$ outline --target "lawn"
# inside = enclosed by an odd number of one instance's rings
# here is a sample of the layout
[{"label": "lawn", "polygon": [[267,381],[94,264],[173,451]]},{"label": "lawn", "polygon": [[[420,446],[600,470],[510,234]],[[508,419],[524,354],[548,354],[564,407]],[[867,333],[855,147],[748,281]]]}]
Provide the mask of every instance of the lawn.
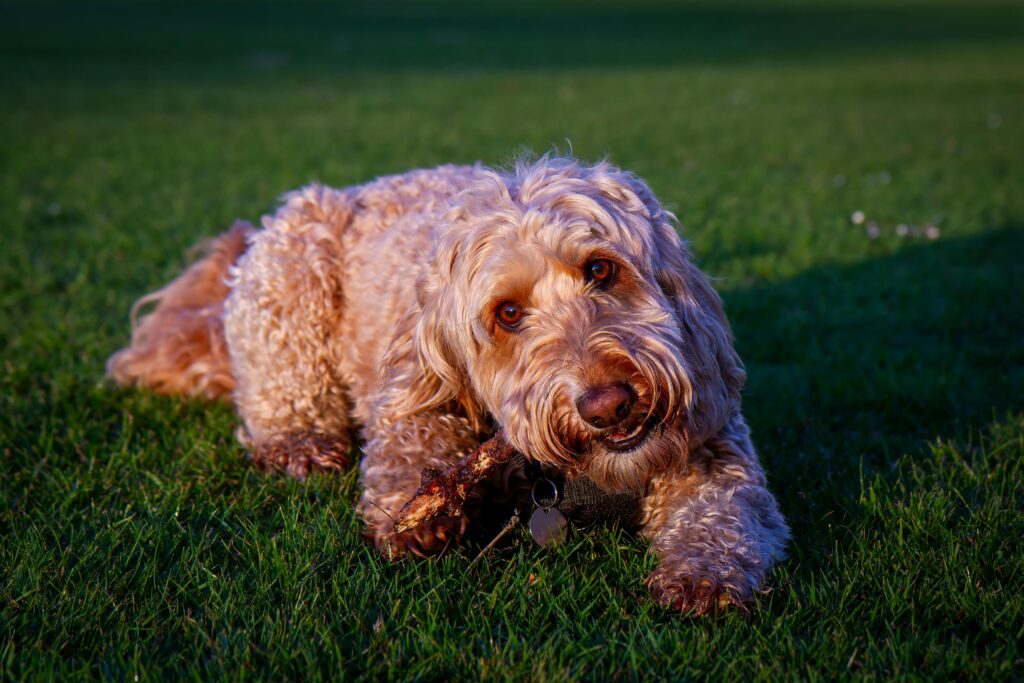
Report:
[{"label": "lawn", "polygon": [[[1024,7],[967,0],[613,4],[569,1],[507,4],[19,3],[0,7],[0,495],[0,678],[519,680],[611,679],[746,680],[874,678],[992,680],[1024,677]],[[104,358],[127,341],[129,304],[180,270],[190,244],[271,209],[281,192],[315,179],[338,186],[441,161],[505,163],[521,150],[570,149],[583,159],[609,158],[645,177],[685,224],[685,236],[722,293],[750,376],[744,406],[774,490],[793,528],[791,558],[770,575],[770,590],[750,611],[692,620],[651,605],[641,581],[653,565],[642,541],[611,529],[579,535],[552,551],[521,541],[468,571],[472,547],[431,562],[385,563],[364,544],[353,509],[358,476],[316,478],[305,484],[255,473],[232,438],[236,420],[229,408],[112,389],[102,381]]]}]

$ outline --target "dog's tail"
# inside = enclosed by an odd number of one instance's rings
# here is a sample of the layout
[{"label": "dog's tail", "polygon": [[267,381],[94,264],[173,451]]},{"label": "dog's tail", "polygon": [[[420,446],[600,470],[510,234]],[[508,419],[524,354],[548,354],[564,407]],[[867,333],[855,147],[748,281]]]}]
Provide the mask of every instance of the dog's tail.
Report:
[{"label": "dog's tail", "polygon": [[[224,337],[223,307],[230,290],[226,280],[229,268],[242,256],[255,229],[251,224],[239,221],[228,231],[203,245],[203,256],[168,285],[137,300],[131,310],[132,336],[130,345],[111,355],[106,366],[107,374],[120,384],[140,386],[162,394],[184,394],[216,399],[229,395],[235,388]],[[140,310],[155,303],[155,309],[140,318]]]}]

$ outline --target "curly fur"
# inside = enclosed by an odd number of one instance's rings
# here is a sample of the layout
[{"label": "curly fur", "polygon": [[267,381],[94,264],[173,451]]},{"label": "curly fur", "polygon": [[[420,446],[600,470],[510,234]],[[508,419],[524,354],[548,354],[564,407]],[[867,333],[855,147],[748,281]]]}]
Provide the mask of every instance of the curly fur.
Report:
[{"label": "curly fur", "polygon": [[[357,430],[365,442],[359,508],[370,538],[388,554],[437,552],[462,533],[460,522],[444,520],[396,539],[390,535],[391,519],[416,489],[423,468],[444,466],[472,449],[499,424],[515,447],[541,463],[573,476],[584,474],[610,490],[637,489],[645,495],[642,529],[661,561],[647,583],[660,603],[697,614],[752,598],[772,563],[782,558],[789,533],[767,485],[741,413],[740,393],[745,377],[719,297],[689,255],[675,221],[641,180],[606,163],[587,166],[570,159],[545,157],[503,173],[478,166],[415,171],[342,190],[313,185],[290,194],[259,232],[242,225],[218,240],[210,254],[169,286],[139,301],[158,304],[137,326],[130,347],[113,355],[107,369],[116,380],[168,392],[232,397],[244,424],[238,434],[262,464],[303,478],[309,470],[340,469]],[[651,427],[648,438],[628,452],[608,446],[608,432],[583,421],[576,400],[588,390],[613,383],[628,385],[636,396],[631,415]],[[596,257],[616,264],[615,282],[605,289],[586,282],[583,268]],[[495,312],[503,301],[516,301],[525,313],[515,331],[499,325]]]}]

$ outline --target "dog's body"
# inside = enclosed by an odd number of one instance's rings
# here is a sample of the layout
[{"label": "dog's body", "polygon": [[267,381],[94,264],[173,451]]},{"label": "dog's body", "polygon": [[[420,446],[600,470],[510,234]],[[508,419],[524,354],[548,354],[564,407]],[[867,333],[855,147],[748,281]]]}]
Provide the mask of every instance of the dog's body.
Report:
[{"label": "dog's body", "polygon": [[244,423],[239,433],[258,463],[296,475],[346,467],[355,432],[365,440],[359,510],[377,547],[391,551],[437,552],[461,531],[446,517],[397,537],[391,534],[392,518],[415,491],[424,468],[448,465],[501,427],[512,445],[530,458],[570,476],[585,475],[609,490],[637,489],[643,496],[642,528],[661,561],[648,583],[659,602],[698,613],[723,603],[747,601],[760,586],[771,563],[783,557],[788,530],[768,489],[740,410],[740,389],[745,379],[718,296],[691,260],[670,216],[641,180],[602,163],[588,168],[568,159],[543,159],[503,174],[480,167],[444,167],[389,177],[341,191],[313,185],[288,195],[284,206],[258,230],[241,223],[213,243],[209,254],[167,287],[139,301],[158,305],[136,328],[130,346],[111,357],[108,370],[117,381],[165,392],[232,398]]}]

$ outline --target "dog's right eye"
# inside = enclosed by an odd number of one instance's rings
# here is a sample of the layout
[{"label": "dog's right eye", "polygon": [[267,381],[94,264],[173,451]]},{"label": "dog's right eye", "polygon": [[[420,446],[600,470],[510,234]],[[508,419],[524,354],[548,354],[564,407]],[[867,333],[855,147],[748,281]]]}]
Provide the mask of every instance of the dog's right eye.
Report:
[{"label": "dog's right eye", "polygon": [[589,262],[584,268],[584,275],[587,282],[593,283],[600,287],[606,287],[612,282],[616,273],[615,264],[607,259],[596,259]]},{"label": "dog's right eye", "polygon": [[515,329],[521,321],[523,316],[523,310],[517,303],[510,301],[504,301],[497,306],[497,317],[500,324],[507,329]]}]

